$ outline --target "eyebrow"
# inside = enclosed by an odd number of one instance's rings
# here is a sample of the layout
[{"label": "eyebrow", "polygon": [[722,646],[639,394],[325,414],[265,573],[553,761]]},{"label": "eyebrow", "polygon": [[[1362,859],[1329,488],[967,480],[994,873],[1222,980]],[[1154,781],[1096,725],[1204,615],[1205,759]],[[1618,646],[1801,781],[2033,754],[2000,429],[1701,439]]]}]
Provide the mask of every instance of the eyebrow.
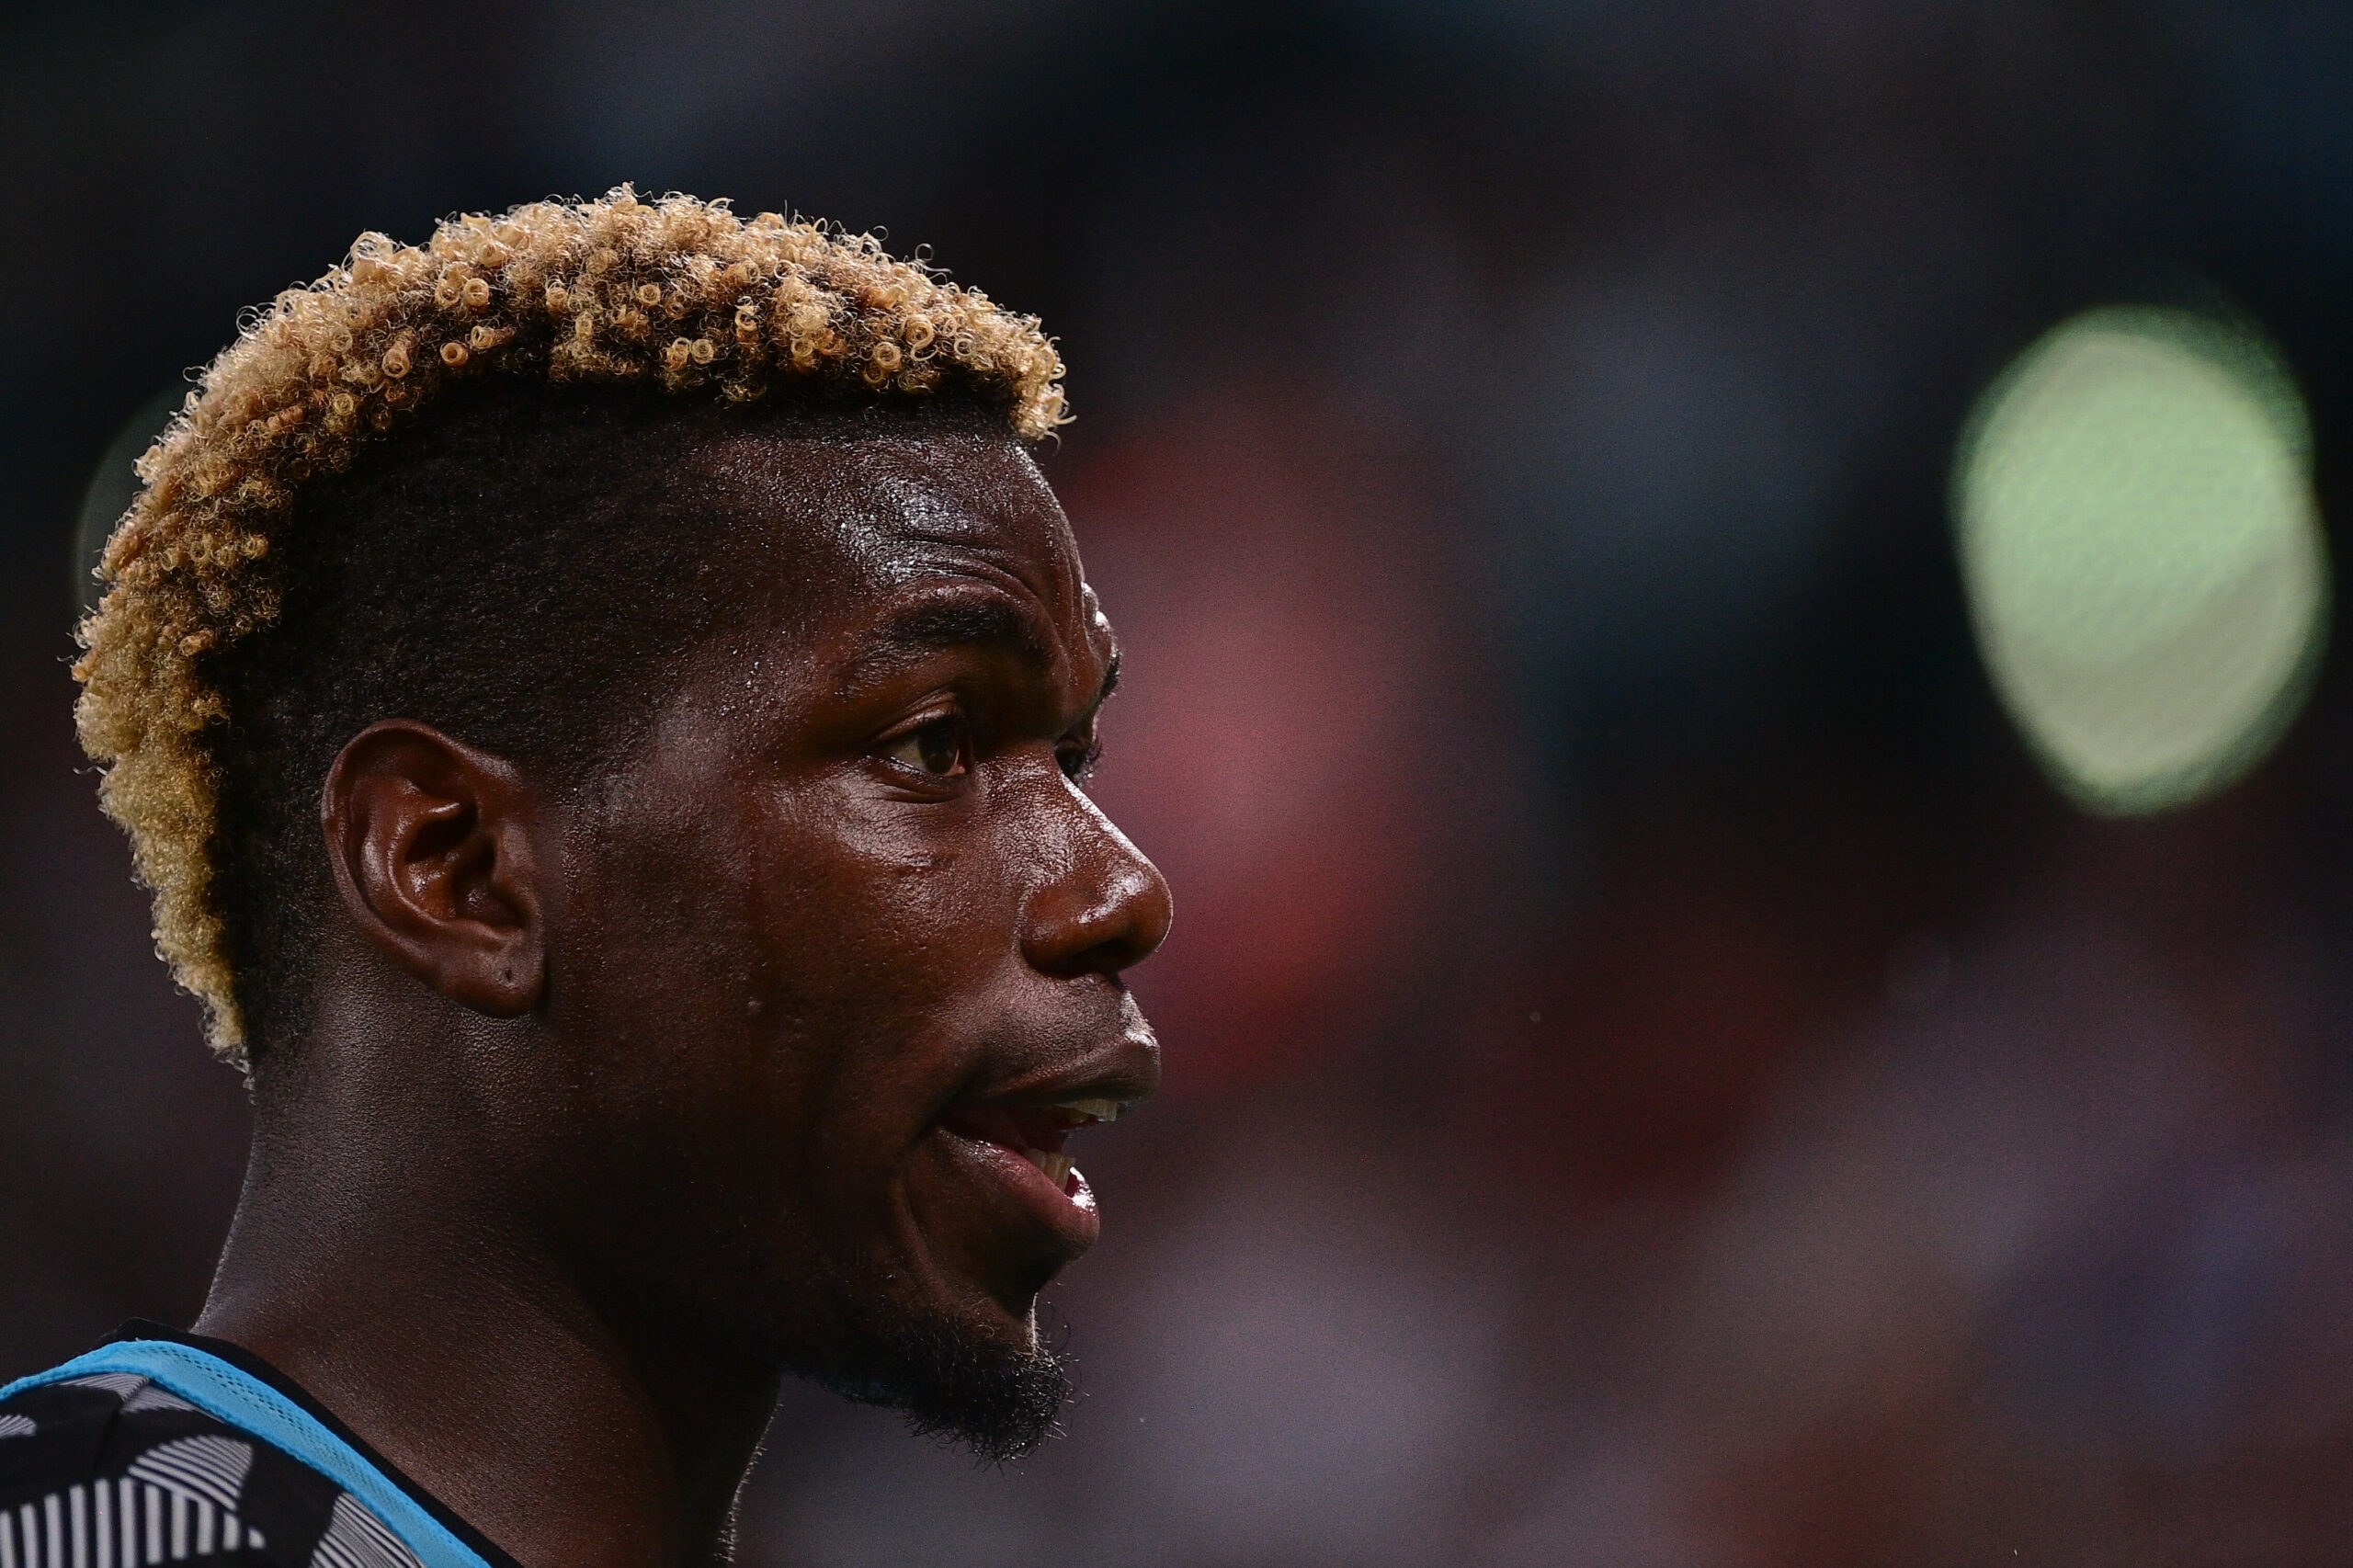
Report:
[{"label": "eyebrow", "polygon": [[[854,679],[873,670],[913,661],[947,649],[982,645],[1003,646],[1041,673],[1051,666],[1054,654],[1034,615],[1001,597],[960,597],[926,601],[905,607],[875,628],[865,647],[851,660],[847,673]],[[1120,676],[1120,657],[1115,647],[1107,662],[1105,676],[1092,706],[1098,706],[1115,690]]]},{"label": "eyebrow", "polygon": [[854,672],[905,661],[946,649],[978,644],[999,644],[1040,668],[1051,664],[1051,651],[1032,616],[1010,602],[991,597],[931,600],[904,608],[879,625],[852,664]]}]

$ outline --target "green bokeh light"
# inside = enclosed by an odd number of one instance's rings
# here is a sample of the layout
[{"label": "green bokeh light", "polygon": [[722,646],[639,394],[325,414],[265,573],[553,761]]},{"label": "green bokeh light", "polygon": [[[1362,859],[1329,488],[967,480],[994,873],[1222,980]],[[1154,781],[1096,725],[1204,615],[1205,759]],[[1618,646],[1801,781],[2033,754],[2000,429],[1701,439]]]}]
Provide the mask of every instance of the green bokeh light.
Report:
[{"label": "green bokeh light", "polygon": [[2108,307],[2068,320],[2029,348],[1984,396],[1960,450],[1954,500],[1961,568],[1981,651],[2004,701],[2056,781],[2085,806],[2111,814],[2154,812],[2211,793],[2257,762],[2300,708],[2326,632],[2327,564],[2310,480],[2310,432],[2301,399],[2275,355],[2253,334],[2188,312]]}]

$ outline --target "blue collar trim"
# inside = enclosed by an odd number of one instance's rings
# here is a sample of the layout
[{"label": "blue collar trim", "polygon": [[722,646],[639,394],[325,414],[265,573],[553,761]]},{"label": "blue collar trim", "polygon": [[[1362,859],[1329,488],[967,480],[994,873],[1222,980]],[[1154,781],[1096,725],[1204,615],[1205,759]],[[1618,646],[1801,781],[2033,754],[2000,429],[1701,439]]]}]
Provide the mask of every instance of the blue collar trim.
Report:
[{"label": "blue collar trim", "polygon": [[491,1568],[485,1560],[343,1439],[282,1393],[219,1358],[194,1347],[165,1340],[133,1339],[112,1342],[60,1366],[0,1387],[0,1401],[32,1388],[99,1373],[117,1372],[145,1376],[210,1415],[271,1445],[335,1482],[375,1513],[430,1568]]}]

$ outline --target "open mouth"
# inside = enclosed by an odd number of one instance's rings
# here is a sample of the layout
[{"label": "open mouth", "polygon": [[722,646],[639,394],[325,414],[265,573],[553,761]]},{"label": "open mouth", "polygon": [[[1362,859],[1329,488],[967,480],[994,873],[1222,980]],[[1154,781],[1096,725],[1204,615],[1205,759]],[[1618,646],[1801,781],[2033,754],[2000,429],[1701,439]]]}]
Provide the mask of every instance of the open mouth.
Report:
[{"label": "open mouth", "polygon": [[1086,1187],[1064,1146],[1067,1137],[1083,1128],[1114,1121],[1126,1108],[1124,1102],[1105,1098],[1078,1098],[1035,1106],[963,1106],[953,1108],[941,1119],[940,1126],[955,1135],[1009,1151],[1026,1160],[1060,1193],[1076,1202]]}]

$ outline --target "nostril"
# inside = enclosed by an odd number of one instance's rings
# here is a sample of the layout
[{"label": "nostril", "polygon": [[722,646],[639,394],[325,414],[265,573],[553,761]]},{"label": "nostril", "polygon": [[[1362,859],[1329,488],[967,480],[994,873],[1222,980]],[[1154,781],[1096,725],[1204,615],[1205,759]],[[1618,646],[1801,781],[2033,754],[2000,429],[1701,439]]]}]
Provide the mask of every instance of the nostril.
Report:
[{"label": "nostril", "polygon": [[1041,971],[1061,976],[1092,973],[1114,976],[1150,955],[1165,937],[1170,918],[1170,901],[1165,882],[1149,862],[1139,857],[1108,887],[1087,890],[1066,883],[1042,890],[1032,901],[1023,946],[1031,965]]},{"label": "nostril", "polygon": [[1094,973],[1113,976],[1151,955],[1165,937],[1172,915],[1170,891],[1161,872],[1087,796],[1072,790],[1067,798],[1077,806],[1076,819],[1068,821],[1067,858],[1057,858],[1057,872],[1033,890],[1024,914],[1022,945],[1029,965],[1042,972],[1063,976]]}]

